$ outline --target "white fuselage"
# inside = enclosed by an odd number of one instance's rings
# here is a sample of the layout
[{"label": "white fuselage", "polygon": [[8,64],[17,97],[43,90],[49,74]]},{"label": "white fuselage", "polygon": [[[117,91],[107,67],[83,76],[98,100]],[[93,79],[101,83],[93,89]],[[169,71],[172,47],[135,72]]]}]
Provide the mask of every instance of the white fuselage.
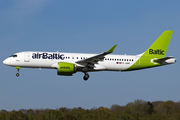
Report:
[{"label": "white fuselage", "polygon": [[[96,55],[98,54],[88,54],[74,53],[70,53],[52,52],[32,52],[26,51],[28,52],[20,52],[13,55],[18,55],[16,56],[7,58],[3,63],[7,65],[17,67],[15,66],[30,68],[44,68],[57,69],[58,66],[57,65],[58,62],[65,62],[72,63],[76,64],[77,67],[85,67],[75,62],[86,59]],[[111,71],[121,71],[126,69],[135,63],[136,61],[139,57],[137,54],[137,56],[127,55],[106,55],[104,59],[103,60],[98,62],[98,64],[95,64],[95,66],[93,70],[90,71],[100,71],[104,70]]]}]

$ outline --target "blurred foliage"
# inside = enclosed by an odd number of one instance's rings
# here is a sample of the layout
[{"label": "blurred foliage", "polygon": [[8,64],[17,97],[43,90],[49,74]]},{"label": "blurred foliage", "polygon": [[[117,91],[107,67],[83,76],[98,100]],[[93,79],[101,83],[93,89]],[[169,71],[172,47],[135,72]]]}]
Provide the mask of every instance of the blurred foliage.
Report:
[{"label": "blurred foliage", "polygon": [[180,102],[166,101],[167,102],[159,101],[149,102],[141,100],[136,100],[133,102],[131,102],[124,106],[122,106],[115,104],[113,105],[109,108],[103,107],[88,109],[84,109],[80,107],[70,109],[65,107],[59,108],[55,110],[51,109],[21,109],[17,111],[13,110],[13,111],[0,110],[0,120],[180,120]]}]

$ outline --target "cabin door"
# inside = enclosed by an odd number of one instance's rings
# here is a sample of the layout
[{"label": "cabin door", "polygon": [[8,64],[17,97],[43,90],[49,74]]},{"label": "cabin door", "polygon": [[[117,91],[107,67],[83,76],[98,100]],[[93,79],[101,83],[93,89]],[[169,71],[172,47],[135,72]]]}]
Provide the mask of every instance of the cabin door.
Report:
[{"label": "cabin door", "polygon": [[29,62],[30,60],[30,53],[29,52],[25,52],[24,55],[24,60],[25,62]]}]

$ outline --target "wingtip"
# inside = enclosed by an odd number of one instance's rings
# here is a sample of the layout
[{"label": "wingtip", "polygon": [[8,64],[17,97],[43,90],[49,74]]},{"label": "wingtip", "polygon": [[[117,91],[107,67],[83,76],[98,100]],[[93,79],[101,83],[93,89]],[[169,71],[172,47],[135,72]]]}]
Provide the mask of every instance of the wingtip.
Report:
[{"label": "wingtip", "polygon": [[173,30],[167,30],[165,31],[163,32],[169,32],[173,33]]},{"label": "wingtip", "polygon": [[112,53],[116,47],[118,45],[114,45],[114,46],[107,51],[107,52]]}]

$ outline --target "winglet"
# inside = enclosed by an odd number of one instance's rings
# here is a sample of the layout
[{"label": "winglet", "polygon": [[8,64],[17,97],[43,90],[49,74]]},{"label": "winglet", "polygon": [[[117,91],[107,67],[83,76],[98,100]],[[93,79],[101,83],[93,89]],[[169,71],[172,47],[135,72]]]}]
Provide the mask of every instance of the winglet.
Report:
[{"label": "winglet", "polygon": [[114,45],[114,46],[106,52],[111,53],[112,53],[116,47],[118,45]]}]

